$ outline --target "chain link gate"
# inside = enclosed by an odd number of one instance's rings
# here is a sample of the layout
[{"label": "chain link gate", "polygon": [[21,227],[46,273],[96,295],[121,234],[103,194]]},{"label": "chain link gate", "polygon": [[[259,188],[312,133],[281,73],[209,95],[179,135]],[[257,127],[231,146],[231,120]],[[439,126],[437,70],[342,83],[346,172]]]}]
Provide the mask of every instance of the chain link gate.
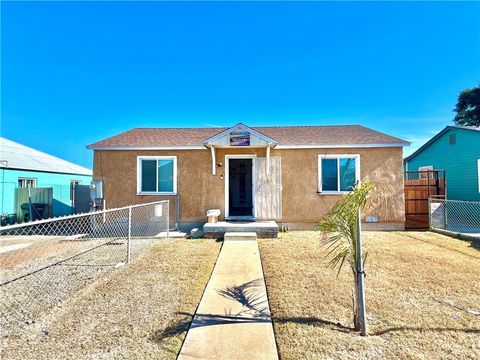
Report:
[{"label": "chain link gate", "polygon": [[430,229],[435,230],[446,231],[455,233],[472,234],[480,238],[480,202],[438,199],[434,198],[429,198],[429,221]]}]

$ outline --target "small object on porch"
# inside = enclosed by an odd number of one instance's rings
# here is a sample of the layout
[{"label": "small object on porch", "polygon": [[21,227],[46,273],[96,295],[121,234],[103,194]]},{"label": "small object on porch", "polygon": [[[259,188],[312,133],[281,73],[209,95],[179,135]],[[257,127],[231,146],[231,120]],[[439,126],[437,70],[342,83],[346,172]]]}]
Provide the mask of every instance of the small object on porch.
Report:
[{"label": "small object on porch", "polygon": [[217,223],[218,221],[218,217],[219,217],[221,212],[220,209],[211,209],[207,211],[207,222],[210,223]]},{"label": "small object on porch", "polygon": [[201,229],[197,228],[193,228],[190,233],[190,237],[193,239],[203,238],[204,237],[204,233]]}]

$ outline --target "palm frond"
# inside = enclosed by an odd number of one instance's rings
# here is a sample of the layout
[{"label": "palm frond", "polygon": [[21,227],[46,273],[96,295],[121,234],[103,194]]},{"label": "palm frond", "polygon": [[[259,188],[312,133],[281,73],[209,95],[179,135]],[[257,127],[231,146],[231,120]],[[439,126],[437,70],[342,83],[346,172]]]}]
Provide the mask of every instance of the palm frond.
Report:
[{"label": "palm frond", "polygon": [[[369,195],[373,189],[373,185],[369,182],[365,182],[361,185],[357,185],[353,191],[347,194],[337,201],[316,227],[323,233],[322,243],[327,253],[325,257],[328,261],[326,265],[332,268],[338,268],[337,277],[345,262],[349,263],[353,270],[356,262],[356,256],[357,220],[358,212],[364,209],[368,199]],[[363,260],[363,262],[366,258],[366,253]]]}]

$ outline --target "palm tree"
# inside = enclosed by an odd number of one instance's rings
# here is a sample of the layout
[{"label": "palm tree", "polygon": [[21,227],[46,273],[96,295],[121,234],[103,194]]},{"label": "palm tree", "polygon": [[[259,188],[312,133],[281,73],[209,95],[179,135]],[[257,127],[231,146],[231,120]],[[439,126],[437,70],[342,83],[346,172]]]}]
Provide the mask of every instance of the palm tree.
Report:
[{"label": "palm tree", "polygon": [[349,265],[354,277],[354,296],[353,300],[354,326],[356,331],[361,331],[361,335],[366,335],[367,331],[365,308],[364,281],[364,273],[363,268],[366,258],[366,254],[362,256],[360,217],[363,209],[373,188],[372,184],[368,182],[364,182],[363,184],[355,186],[354,190],[348,193],[339,200],[334,205],[319,224],[318,227],[323,233],[323,244],[327,250],[328,266],[334,268],[338,268],[337,277],[345,262]]}]

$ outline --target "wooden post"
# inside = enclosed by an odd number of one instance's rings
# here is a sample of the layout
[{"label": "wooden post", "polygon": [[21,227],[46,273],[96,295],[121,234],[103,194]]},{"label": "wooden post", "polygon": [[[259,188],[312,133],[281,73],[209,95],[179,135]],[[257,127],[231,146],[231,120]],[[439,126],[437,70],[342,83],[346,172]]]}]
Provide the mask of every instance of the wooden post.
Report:
[{"label": "wooden post", "polygon": [[362,336],[367,336],[367,323],[366,314],[365,295],[364,272],[362,254],[362,246],[361,223],[361,210],[359,207],[357,218],[357,227],[356,250],[356,256],[357,262],[356,266],[357,278],[357,287],[358,285],[357,299],[358,313],[360,325],[360,331]]}]

